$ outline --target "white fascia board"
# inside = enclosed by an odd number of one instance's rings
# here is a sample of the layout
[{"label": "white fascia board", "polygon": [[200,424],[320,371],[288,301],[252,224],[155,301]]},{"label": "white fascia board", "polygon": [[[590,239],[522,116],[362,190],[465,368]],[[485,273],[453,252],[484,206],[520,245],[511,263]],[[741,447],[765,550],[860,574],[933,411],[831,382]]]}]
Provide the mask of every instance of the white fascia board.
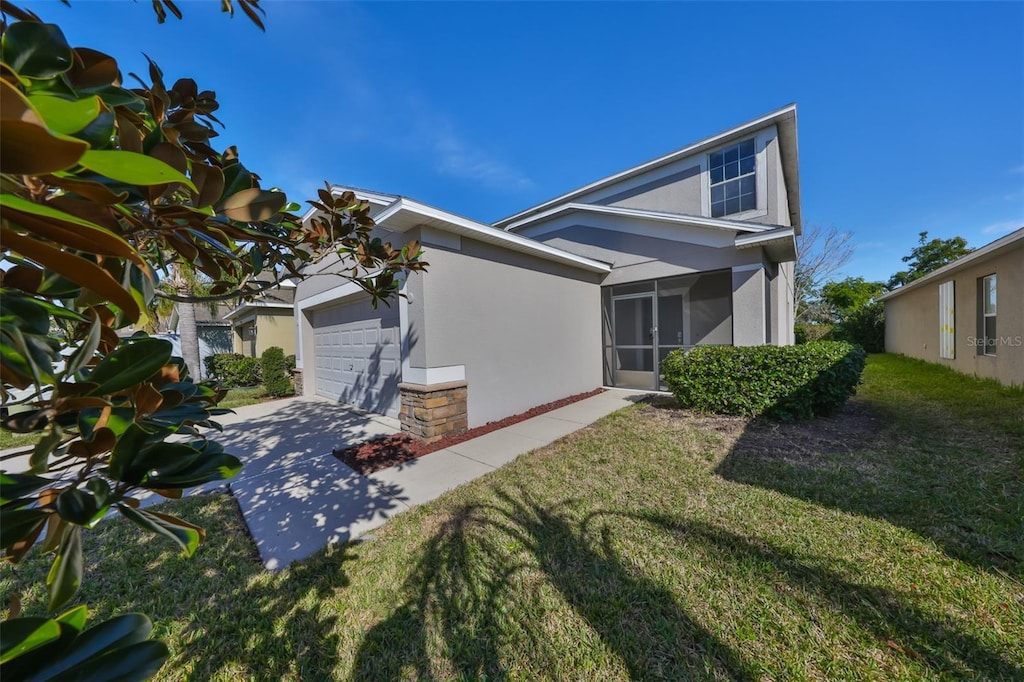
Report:
[{"label": "white fascia board", "polygon": [[539,214],[521,220],[506,227],[506,231],[512,232],[532,223],[543,221],[569,212],[587,212],[608,215],[638,218],[648,220],[725,230],[758,233],[769,231],[778,227],[773,225],[752,223],[715,218],[710,218],[681,214],[620,207],[578,203],[569,203],[549,209]]},{"label": "white fascia board", "polygon": [[[382,206],[386,206],[393,202],[397,197],[396,195],[389,195],[356,188],[338,185],[331,185],[331,194],[336,197],[347,191],[351,191],[356,195],[358,199]],[[311,206],[302,217],[302,222],[304,223],[311,218],[319,209]]]},{"label": "white fascia board", "polygon": [[791,227],[786,227],[765,231],[758,234],[737,236],[735,240],[735,246],[740,249],[757,247],[776,242],[783,243],[790,242],[795,239],[795,230]]},{"label": "white fascia board", "polygon": [[1010,247],[1019,241],[1024,245],[1024,226],[1005,236],[979,248],[968,254],[897,289],[879,296],[876,300],[883,301],[897,296],[924,284],[951,274],[968,265],[980,259],[993,255],[997,252]]},{"label": "white fascia board", "polygon": [[582,195],[679,159],[696,154],[705,148],[712,147],[730,137],[744,134],[746,131],[759,128],[796,113],[796,104],[791,104],[778,110],[680,149],[596,181],[495,222],[494,226],[506,229],[508,225],[532,213],[573,199]]},{"label": "white fascia board", "polygon": [[396,231],[403,232],[415,226],[425,225],[463,236],[592,272],[604,274],[611,271],[610,265],[561,250],[522,236],[514,234],[402,197],[398,199],[379,213],[375,220],[388,229],[394,227]]},{"label": "white fascia board", "polygon": [[223,316],[222,320],[229,320],[243,313],[256,308],[284,309],[293,310],[293,305],[281,303],[270,303],[254,301],[243,304],[230,311]]}]

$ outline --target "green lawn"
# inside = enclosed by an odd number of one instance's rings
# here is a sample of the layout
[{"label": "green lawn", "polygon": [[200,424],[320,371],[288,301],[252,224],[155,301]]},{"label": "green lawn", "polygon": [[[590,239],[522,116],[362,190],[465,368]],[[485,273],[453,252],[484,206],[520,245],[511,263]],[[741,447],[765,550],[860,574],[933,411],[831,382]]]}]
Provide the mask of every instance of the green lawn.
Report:
[{"label": "green lawn", "polygon": [[[168,503],[167,507],[208,528],[208,541],[191,561],[115,521],[90,534],[85,599],[104,615],[133,609],[149,613],[174,652],[162,675],[168,679],[627,679],[1024,679],[1024,394],[893,356],[872,356],[858,397],[837,417],[809,424],[779,425],[687,414],[664,404],[634,406],[390,522],[370,542],[329,550],[280,574],[263,573],[232,497],[221,496]],[[39,612],[45,565],[34,561],[0,574],[3,595],[21,582],[28,610]]]}]

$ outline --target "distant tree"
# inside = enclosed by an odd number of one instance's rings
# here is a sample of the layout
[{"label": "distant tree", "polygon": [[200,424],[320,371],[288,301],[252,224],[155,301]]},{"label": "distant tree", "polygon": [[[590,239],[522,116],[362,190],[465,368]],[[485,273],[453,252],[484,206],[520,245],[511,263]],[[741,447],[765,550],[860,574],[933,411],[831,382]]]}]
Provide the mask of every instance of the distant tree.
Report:
[{"label": "distant tree", "polygon": [[834,226],[825,227],[817,225],[806,226],[796,241],[795,285],[796,311],[796,323],[803,324],[825,321],[827,317],[827,312],[820,298],[821,288],[824,283],[834,278],[838,272],[852,257],[854,248],[850,243],[852,232],[842,232]]},{"label": "distant tree", "polygon": [[878,281],[867,281],[862,277],[848,277],[839,281],[826,283],[821,287],[820,297],[833,319],[838,322],[844,321],[849,315],[863,307],[885,291],[885,283]]},{"label": "distant tree", "polygon": [[909,263],[909,269],[898,271],[888,280],[886,287],[890,290],[903,286],[973,251],[967,244],[966,240],[959,236],[944,240],[936,238],[928,241],[928,231],[921,231],[919,235],[919,244],[912,249],[909,255],[902,258],[903,263]]}]

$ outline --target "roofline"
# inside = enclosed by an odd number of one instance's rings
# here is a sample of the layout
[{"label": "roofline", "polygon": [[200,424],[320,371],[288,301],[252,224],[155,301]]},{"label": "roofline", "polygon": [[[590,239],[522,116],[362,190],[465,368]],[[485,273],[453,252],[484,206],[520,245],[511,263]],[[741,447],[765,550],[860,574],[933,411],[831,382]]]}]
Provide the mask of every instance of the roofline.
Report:
[{"label": "roofline", "polygon": [[[360,200],[365,201],[383,206],[387,206],[397,199],[399,195],[392,195],[341,185],[331,185],[330,189],[332,196],[339,196],[346,191],[352,191]],[[302,222],[304,223],[310,219],[319,210],[315,207],[311,206],[302,216]]]},{"label": "roofline", "polygon": [[428,224],[427,227],[433,227],[512,250],[596,273],[606,274],[611,271],[611,266],[605,263],[573,254],[525,237],[504,231],[404,197],[400,197],[376,216],[375,220],[377,224],[386,227],[387,221],[404,213],[416,217],[438,221],[440,225]]},{"label": "roofline", "polygon": [[[535,213],[560,203],[570,201],[580,196],[658,167],[697,153],[703,148],[713,146],[726,138],[742,134],[745,130],[759,128],[792,117],[795,122],[796,112],[796,103],[791,104],[747,122],[669,153],[598,180],[494,222],[495,227],[505,228],[510,224],[530,214]],[[791,197],[795,196],[797,205],[799,205],[799,189],[798,184],[791,188],[787,182],[787,191]],[[797,207],[795,223],[799,223],[800,213]],[[798,173],[798,168],[793,168],[794,175]]]},{"label": "roofline", "polygon": [[767,231],[782,226],[689,215],[662,211],[578,203],[569,203],[560,205],[512,224],[505,228],[505,232],[513,232],[532,223],[556,216],[560,214],[579,211],[635,218],[703,227],[755,233]]},{"label": "roofline", "polygon": [[768,243],[795,239],[795,229],[792,227],[778,227],[780,228],[765,231],[751,235],[737,236],[734,243],[737,248],[750,248],[762,246]]},{"label": "roofline", "polygon": [[227,321],[251,309],[260,308],[286,309],[293,310],[295,304],[277,303],[270,303],[254,301],[248,302],[238,306],[224,315],[221,319]]},{"label": "roofline", "polygon": [[1019,241],[1024,245],[1024,226],[1013,232],[985,245],[966,255],[931,272],[899,288],[879,296],[877,300],[884,301],[895,297],[935,279],[939,278],[987,256],[993,255],[994,253]]}]

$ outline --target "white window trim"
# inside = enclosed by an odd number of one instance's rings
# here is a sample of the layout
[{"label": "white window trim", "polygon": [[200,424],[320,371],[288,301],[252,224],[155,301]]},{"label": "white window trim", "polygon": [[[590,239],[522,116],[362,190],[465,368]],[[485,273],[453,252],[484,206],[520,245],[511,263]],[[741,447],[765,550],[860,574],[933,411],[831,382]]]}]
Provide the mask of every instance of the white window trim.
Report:
[{"label": "white window trim", "polygon": [[992,279],[994,285],[997,285],[996,272],[982,277],[982,328],[984,345],[983,348],[983,355],[993,357],[997,355],[995,343],[990,344],[987,334],[987,318],[993,318],[997,320],[997,334],[998,332],[998,321],[997,317],[998,305],[998,290],[996,287],[996,298],[993,312],[989,313],[986,311],[987,297],[987,282]]},{"label": "white window trim", "polygon": [[[769,143],[777,137],[777,129],[774,125],[756,133],[754,137],[755,141],[755,160],[756,196],[757,208],[739,213],[724,216],[719,219],[734,220],[747,220],[768,215],[768,167],[767,148]],[[711,217],[710,184],[710,156],[714,153],[735,145],[736,141],[721,145],[702,154],[700,160],[701,196],[701,214],[705,217]]]},{"label": "white window trim", "polygon": [[955,283],[953,279],[939,284],[939,355],[940,359],[955,360]]}]

